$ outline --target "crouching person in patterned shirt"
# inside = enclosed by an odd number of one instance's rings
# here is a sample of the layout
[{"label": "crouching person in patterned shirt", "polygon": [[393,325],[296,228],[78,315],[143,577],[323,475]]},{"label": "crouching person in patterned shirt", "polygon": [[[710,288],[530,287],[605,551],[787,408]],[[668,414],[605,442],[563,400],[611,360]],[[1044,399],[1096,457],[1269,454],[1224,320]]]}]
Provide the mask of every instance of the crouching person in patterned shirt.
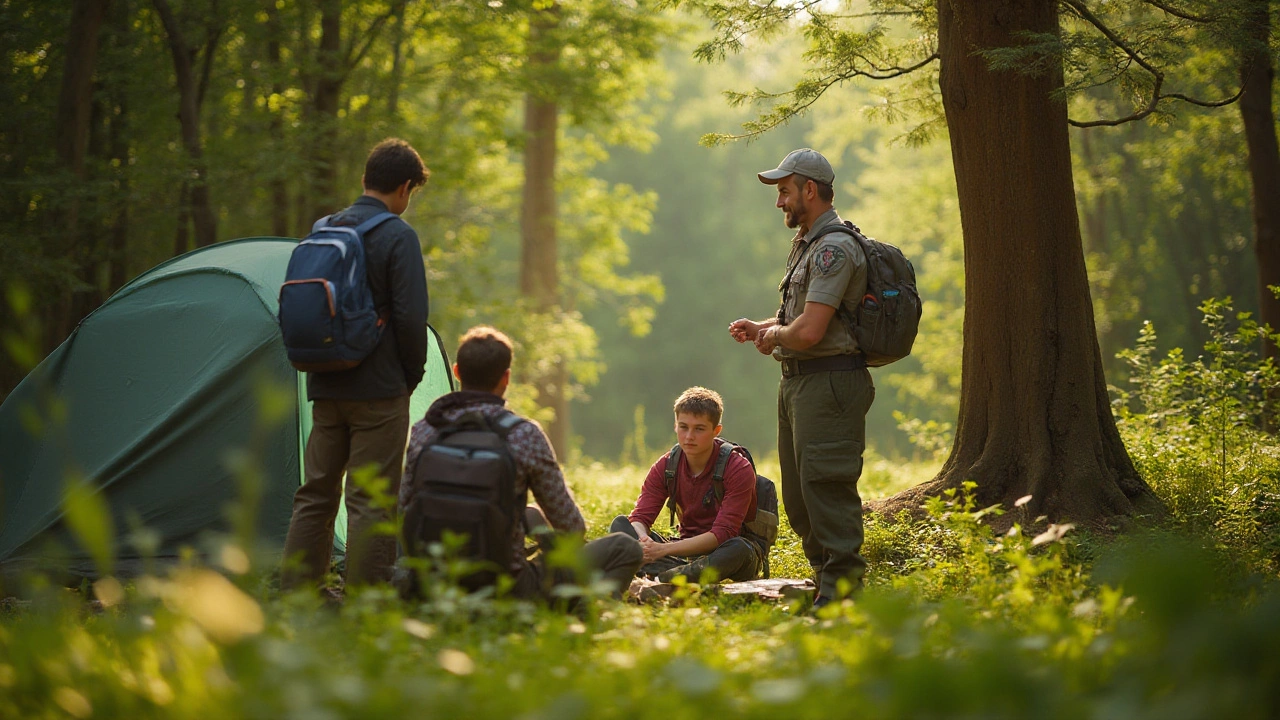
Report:
[{"label": "crouching person in patterned shirt", "polygon": [[[643,560],[643,549],[633,536],[617,532],[584,544],[572,566],[551,566],[544,552],[526,556],[526,533],[536,533],[543,551],[549,551],[555,541],[546,534],[583,536],[586,523],[565,482],[552,447],[538,423],[506,410],[504,396],[511,378],[512,344],[506,335],[488,326],[473,327],[462,337],[453,370],[463,389],[438,398],[411,431],[399,499],[406,551],[410,555],[424,555],[430,542],[439,542],[448,532],[468,538],[462,554],[492,569],[467,575],[462,585],[472,590],[497,583],[497,575],[508,574],[514,582],[512,594],[523,599],[549,598],[556,585],[583,584],[598,576],[608,583],[616,596],[626,589]],[[397,572],[396,583],[403,595],[413,594],[417,584],[411,572]],[[531,495],[537,506],[527,505]]]},{"label": "crouching person in patterned shirt", "polygon": [[[736,452],[729,452],[720,468],[723,403],[718,392],[695,386],[682,393],[674,404],[677,445],[655,462],[648,473],[631,515],[614,518],[610,531],[630,533],[639,540],[645,553],[640,573],[667,583],[678,575],[698,583],[706,570],[712,570],[716,580],[748,581],[758,578],[764,565],[764,548],[741,532],[745,521],[757,517],[757,479],[751,462]],[[678,522],[678,538],[666,538],[650,529],[662,510],[665,502]]]}]

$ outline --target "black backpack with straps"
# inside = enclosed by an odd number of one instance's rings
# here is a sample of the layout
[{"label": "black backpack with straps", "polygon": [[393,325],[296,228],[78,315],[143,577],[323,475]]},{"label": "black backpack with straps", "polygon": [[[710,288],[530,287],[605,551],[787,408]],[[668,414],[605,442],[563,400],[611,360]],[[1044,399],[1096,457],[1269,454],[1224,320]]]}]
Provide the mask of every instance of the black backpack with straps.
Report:
[{"label": "black backpack with straps", "polygon": [[[723,440],[712,471],[712,488],[717,504],[724,500],[724,474],[731,456],[735,453],[745,458],[750,464],[756,479],[756,516],[745,520],[740,533],[760,549],[762,558],[762,578],[770,578],[770,572],[768,555],[777,538],[779,525],[779,504],[776,488],[772,480],[756,473],[754,459],[745,447]],[[679,509],[676,502],[677,472],[683,451],[679,444],[675,444],[668,453],[664,473],[668,498],[667,507],[670,513],[670,523],[674,529],[677,525],[677,516]]]},{"label": "black backpack with straps", "polygon": [[[877,367],[889,364],[909,355],[918,332],[922,309],[922,302],[917,289],[914,266],[897,247],[863,235],[857,226],[846,221],[821,227],[808,246],[814,248],[819,238],[834,232],[850,235],[863,251],[867,264],[867,290],[856,309],[856,317],[842,302],[837,313],[851,330],[869,367]],[[803,255],[792,268],[784,282],[784,294],[792,273],[806,260]],[[780,322],[784,319],[781,307],[778,316]]]},{"label": "black backpack with straps", "polygon": [[526,420],[507,410],[490,417],[472,410],[453,422],[437,429],[433,440],[418,455],[403,515],[403,529],[406,554],[416,557],[428,557],[430,544],[442,542],[445,531],[467,537],[459,558],[479,564],[482,568],[462,578],[461,586],[473,590],[493,584],[499,574],[508,573],[514,560],[512,536],[517,525],[523,526],[528,489],[522,502],[516,498],[517,467],[507,442],[509,433]]}]

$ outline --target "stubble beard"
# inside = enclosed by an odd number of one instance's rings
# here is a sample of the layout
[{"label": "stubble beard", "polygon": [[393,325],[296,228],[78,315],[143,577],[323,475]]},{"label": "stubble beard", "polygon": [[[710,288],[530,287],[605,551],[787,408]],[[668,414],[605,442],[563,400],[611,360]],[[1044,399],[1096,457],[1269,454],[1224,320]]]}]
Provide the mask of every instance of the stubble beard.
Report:
[{"label": "stubble beard", "polygon": [[806,210],[805,205],[801,205],[793,209],[784,209],[784,222],[787,228],[792,229],[800,228],[801,222],[798,215]]}]

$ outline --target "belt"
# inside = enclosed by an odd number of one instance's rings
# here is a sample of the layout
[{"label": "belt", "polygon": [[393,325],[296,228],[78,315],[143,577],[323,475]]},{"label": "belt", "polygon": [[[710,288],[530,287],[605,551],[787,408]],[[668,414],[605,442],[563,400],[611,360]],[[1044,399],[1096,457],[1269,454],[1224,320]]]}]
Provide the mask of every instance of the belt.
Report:
[{"label": "belt", "polygon": [[803,360],[791,359],[781,359],[782,377],[789,378],[794,376],[821,372],[857,370],[866,367],[865,356],[861,354],[845,354]]}]

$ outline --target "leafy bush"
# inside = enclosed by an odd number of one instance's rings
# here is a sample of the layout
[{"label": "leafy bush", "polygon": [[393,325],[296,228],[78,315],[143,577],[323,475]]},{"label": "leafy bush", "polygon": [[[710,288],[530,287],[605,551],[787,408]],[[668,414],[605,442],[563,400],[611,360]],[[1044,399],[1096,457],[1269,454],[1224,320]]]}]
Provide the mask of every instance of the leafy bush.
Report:
[{"label": "leafy bush", "polygon": [[1074,558],[1064,528],[1032,540],[1016,532],[995,538],[967,493],[931,502],[926,520],[877,529],[901,542],[944,536],[943,549],[905,574],[886,574],[857,598],[808,616],[801,607],[748,602],[702,594],[670,608],[599,602],[591,612],[567,616],[528,604],[441,593],[421,604],[403,604],[386,590],[369,589],[332,608],[307,593],[280,596],[264,590],[254,573],[226,576],[194,565],[126,586],[97,612],[73,594],[47,586],[33,604],[0,618],[0,717],[165,717],[402,718],[409,714],[479,717],[701,717],[724,711],[742,717],[827,717],[848,712],[869,718],[932,717],[1205,717],[1268,718],[1280,708],[1280,599],[1275,582],[1233,586],[1225,594],[1204,582],[1220,566],[1221,552],[1165,533],[1113,545],[1092,578]]},{"label": "leafy bush", "polygon": [[1262,342],[1276,342],[1278,336],[1243,312],[1232,317],[1231,301],[1210,300],[1200,306],[1211,335],[1199,357],[1189,360],[1178,347],[1168,352],[1164,358],[1156,359],[1157,334],[1149,322],[1144,325],[1135,348],[1118,355],[1130,366],[1132,391],[1116,391],[1116,420],[1138,470],[1162,499],[1177,522],[1195,532],[1207,534],[1233,551],[1234,555],[1265,570],[1280,567],[1280,442],[1265,429],[1279,425],[1280,369],[1258,352]]}]

